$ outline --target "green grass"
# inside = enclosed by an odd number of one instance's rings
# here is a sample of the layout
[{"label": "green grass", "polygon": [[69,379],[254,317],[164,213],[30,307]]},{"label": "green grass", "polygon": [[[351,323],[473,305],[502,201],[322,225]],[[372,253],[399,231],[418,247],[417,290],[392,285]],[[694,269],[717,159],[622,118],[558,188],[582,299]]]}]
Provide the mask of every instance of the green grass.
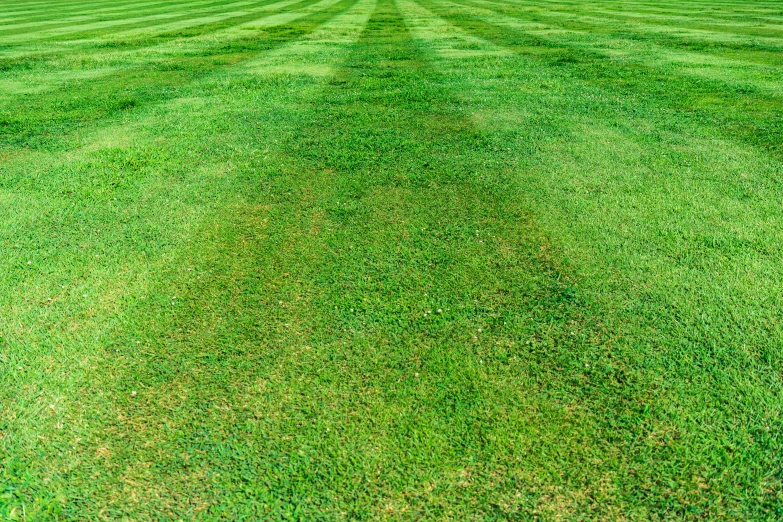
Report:
[{"label": "green grass", "polygon": [[783,511],[783,8],[774,1],[528,0],[12,0],[0,6],[0,520],[346,519],[563,520],[781,520]]}]

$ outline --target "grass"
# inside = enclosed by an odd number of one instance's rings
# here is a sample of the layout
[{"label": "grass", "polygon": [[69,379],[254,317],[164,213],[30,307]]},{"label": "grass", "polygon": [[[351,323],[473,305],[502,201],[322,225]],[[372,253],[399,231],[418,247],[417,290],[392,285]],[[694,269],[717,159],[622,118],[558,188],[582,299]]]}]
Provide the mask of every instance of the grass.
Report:
[{"label": "grass", "polygon": [[783,185],[783,11],[776,2],[497,0],[55,0],[14,0],[0,8],[0,518],[12,520],[274,519],[779,520],[783,515]]}]

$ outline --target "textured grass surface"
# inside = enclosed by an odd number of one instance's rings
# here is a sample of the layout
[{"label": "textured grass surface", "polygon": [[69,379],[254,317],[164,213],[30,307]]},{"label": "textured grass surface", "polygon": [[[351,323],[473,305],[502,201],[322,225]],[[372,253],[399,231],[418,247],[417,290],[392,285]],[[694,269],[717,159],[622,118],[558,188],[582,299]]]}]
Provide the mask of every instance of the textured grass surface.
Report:
[{"label": "textured grass surface", "polygon": [[772,1],[281,0],[11,1],[0,6],[0,518],[15,520],[84,519],[726,519],[783,519],[783,35],[783,7]]}]

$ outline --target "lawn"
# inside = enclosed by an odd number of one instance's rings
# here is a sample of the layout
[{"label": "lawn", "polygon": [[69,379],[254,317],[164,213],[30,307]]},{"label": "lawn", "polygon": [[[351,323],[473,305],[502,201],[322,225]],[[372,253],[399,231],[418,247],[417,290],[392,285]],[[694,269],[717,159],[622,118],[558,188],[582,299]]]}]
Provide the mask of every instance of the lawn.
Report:
[{"label": "lawn", "polygon": [[696,520],[783,520],[783,4],[769,0],[83,0],[4,0],[0,6],[0,520]]}]

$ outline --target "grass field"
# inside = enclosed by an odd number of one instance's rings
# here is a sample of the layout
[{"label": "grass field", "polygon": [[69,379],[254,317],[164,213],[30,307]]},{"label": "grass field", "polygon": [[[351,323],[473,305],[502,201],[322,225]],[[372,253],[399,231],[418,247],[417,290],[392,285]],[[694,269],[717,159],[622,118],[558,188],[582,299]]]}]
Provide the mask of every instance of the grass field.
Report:
[{"label": "grass field", "polygon": [[783,520],[783,3],[770,0],[279,0],[4,0],[0,6],[0,520],[359,519],[548,520]]}]

